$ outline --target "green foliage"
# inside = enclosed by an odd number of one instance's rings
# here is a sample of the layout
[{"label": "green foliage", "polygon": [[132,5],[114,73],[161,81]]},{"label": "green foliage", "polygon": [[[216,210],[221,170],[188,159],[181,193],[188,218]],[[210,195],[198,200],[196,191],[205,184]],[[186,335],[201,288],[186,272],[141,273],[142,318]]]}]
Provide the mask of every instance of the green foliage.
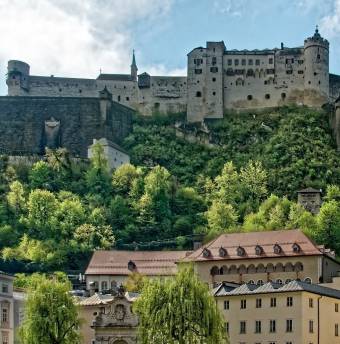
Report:
[{"label": "green foliage", "polygon": [[61,282],[56,279],[48,279],[41,277],[38,283],[33,283],[34,287],[30,289],[25,307],[25,318],[20,331],[21,342],[24,344],[75,344],[80,343],[80,336],[78,330],[80,324],[77,309],[72,298],[69,294],[70,287],[69,284]]},{"label": "green foliage", "polygon": [[224,321],[217,307],[216,303],[207,286],[197,277],[192,266],[182,267],[176,277],[164,280],[158,279],[148,280],[145,284],[140,297],[134,305],[135,309],[139,316],[139,339],[142,344],[182,344],[191,343],[193,344],[226,343]]}]

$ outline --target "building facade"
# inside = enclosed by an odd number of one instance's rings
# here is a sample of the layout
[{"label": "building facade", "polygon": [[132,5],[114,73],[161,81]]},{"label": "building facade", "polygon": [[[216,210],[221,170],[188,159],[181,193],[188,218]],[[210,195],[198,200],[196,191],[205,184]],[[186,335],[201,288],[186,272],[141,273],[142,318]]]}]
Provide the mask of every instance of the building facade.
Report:
[{"label": "building facade", "polygon": [[211,242],[196,250],[185,258],[184,261],[193,262],[197,272],[201,279],[212,287],[222,282],[248,283],[256,285],[261,285],[274,280],[279,283],[287,283],[292,280],[300,280],[312,283],[326,283],[331,282],[333,277],[337,276],[340,269],[340,265],[335,259],[334,253],[321,246],[315,245],[308,237],[298,230],[243,233],[223,234]]},{"label": "building facade", "polygon": [[19,343],[17,331],[20,325],[23,320],[24,314],[24,307],[25,295],[22,291],[16,290],[13,287],[14,276],[8,274],[0,271],[0,344],[15,344]]},{"label": "building facade", "polygon": [[94,252],[85,273],[87,290],[92,290],[96,292],[100,292],[113,289],[124,284],[128,277],[133,273],[138,273],[147,277],[164,277],[176,275],[177,270],[177,263],[187,256],[191,251],[122,251],[114,250],[108,251],[102,250]]},{"label": "building facade", "polygon": [[231,344],[330,344],[340,343],[339,331],[340,321],[339,305],[340,301],[340,291],[299,281],[292,281],[287,284],[281,285],[269,282],[261,286],[245,284],[233,289],[225,288],[223,284],[216,288],[214,292],[218,306],[225,320],[226,329]]},{"label": "building facade", "polygon": [[201,47],[195,48],[188,54],[187,67],[187,76],[152,76],[145,72],[139,75],[134,53],[132,61],[130,74],[101,74],[95,79],[63,78],[52,76],[30,76],[30,66],[25,62],[14,60],[8,61],[8,96],[20,96],[79,97],[97,97],[99,91],[106,87],[113,96],[113,100],[138,111],[143,114],[187,112],[187,121],[192,122],[200,122],[208,118],[223,118],[224,112],[271,108],[291,104],[305,105],[318,108],[329,101],[334,102],[339,95],[340,85],[340,77],[329,73],[329,44],[316,29],[314,35],[306,39],[301,47],[288,48],[281,44],[281,48],[258,50],[228,50],[223,42],[208,42],[205,48]]}]

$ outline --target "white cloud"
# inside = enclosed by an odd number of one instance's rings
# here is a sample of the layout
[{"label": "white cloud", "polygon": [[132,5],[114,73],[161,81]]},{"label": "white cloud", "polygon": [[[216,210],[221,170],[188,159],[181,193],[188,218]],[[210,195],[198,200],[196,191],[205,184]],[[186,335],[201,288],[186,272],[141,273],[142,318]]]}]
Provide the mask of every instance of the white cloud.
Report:
[{"label": "white cloud", "polygon": [[247,0],[215,0],[213,4],[214,11],[218,13],[239,17],[243,14]]},{"label": "white cloud", "polygon": [[169,12],[174,0],[32,0],[0,0],[0,23],[1,41],[0,58],[1,74],[9,59],[16,59],[25,61],[29,63],[33,74],[47,75],[51,74],[69,76],[96,77],[101,67],[106,72],[127,72],[129,68],[134,37],[132,27],[142,20],[146,30],[150,27],[160,25],[162,20]]},{"label": "white cloud", "polygon": [[333,8],[331,14],[324,16],[321,20],[320,24],[320,28],[323,34],[328,38],[332,39],[333,38],[339,38],[340,34],[340,0],[334,0],[333,4]]}]

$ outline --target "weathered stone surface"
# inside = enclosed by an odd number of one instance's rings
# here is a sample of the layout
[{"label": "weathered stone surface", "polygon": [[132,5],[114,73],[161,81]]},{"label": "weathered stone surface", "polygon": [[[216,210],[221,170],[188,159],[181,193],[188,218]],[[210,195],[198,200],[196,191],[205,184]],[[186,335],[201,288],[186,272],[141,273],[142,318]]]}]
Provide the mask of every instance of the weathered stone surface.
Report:
[{"label": "weathered stone surface", "polygon": [[13,155],[18,154],[43,154],[46,142],[45,133],[45,122],[52,118],[60,122],[60,134],[59,142],[60,146],[68,149],[74,156],[87,157],[87,149],[94,139],[105,137],[109,140],[119,143],[131,130],[131,123],[133,110],[109,100],[105,100],[109,103],[103,110],[99,103],[104,101],[97,98],[71,97],[0,97],[0,152]]}]

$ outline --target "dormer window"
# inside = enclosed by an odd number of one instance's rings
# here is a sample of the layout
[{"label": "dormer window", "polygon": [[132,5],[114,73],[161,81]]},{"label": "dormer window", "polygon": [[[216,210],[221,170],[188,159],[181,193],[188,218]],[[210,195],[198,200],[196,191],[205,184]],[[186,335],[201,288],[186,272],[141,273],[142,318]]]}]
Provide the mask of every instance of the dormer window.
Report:
[{"label": "dormer window", "polygon": [[202,253],[203,255],[203,257],[207,258],[211,256],[211,251],[209,249],[205,248],[204,248]]},{"label": "dormer window", "polygon": [[294,243],[292,247],[294,253],[299,253],[301,251],[301,247],[296,243]]},{"label": "dormer window", "polygon": [[260,246],[258,244],[255,248],[255,251],[256,255],[261,255],[263,252],[263,248]]},{"label": "dormer window", "polygon": [[219,256],[221,257],[225,257],[227,254],[227,250],[222,247],[220,247],[219,252]]},{"label": "dormer window", "polygon": [[276,244],[274,246],[274,253],[276,254],[280,254],[282,251],[282,249],[280,245]]},{"label": "dormer window", "polygon": [[244,256],[245,254],[245,249],[243,247],[239,246],[237,249],[237,255],[240,256]]},{"label": "dormer window", "polygon": [[132,271],[136,270],[136,264],[132,261],[130,260],[128,263],[128,270]]}]

